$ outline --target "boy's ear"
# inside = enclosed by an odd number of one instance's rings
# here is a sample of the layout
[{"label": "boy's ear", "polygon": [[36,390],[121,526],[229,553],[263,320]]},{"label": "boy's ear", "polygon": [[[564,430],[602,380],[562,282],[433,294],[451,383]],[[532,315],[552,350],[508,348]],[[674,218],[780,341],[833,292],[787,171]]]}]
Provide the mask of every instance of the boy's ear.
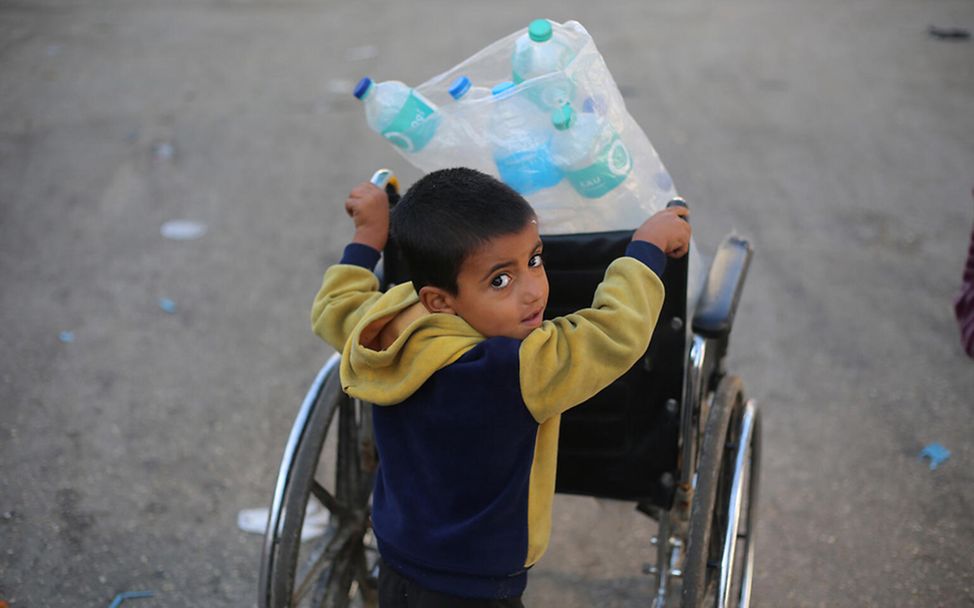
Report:
[{"label": "boy's ear", "polygon": [[418,293],[420,301],[427,310],[432,313],[439,313],[456,314],[453,304],[453,295],[441,288],[427,285],[421,288]]}]

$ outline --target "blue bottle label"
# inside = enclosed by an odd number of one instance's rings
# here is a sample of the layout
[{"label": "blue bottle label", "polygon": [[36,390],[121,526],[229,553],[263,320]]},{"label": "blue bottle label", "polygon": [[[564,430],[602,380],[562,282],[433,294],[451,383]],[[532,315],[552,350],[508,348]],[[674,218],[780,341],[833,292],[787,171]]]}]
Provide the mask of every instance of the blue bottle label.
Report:
[{"label": "blue bottle label", "polygon": [[593,163],[587,167],[567,173],[567,177],[574,188],[578,193],[587,198],[600,198],[623,182],[630,172],[632,167],[632,159],[627,149],[619,136],[615,134],[612,139],[603,149]]},{"label": "blue bottle label", "polygon": [[434,107],[420,95],[412,91],[400,110],[392,121],[381,133],[391,143],[406,152],[417,152],[427,145],[433,136],[439,123],[439,115]]}]

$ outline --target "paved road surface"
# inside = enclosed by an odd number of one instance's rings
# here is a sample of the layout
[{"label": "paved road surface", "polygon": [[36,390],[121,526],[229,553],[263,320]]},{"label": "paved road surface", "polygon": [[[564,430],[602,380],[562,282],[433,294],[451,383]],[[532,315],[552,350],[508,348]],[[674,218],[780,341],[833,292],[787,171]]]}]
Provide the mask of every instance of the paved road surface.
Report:
[{"label": "paved road surface", "polygon": [[[380,165],[393,166],[411,183],[417,174],[369,131],[348,90],[361,74],[420,82],[539,16],[580,20],[592,33],[636,116],[693,206],[697,241],[705,255],[731,230],[753,239],[757,252],[734,336],[731,363],[764,409],[766,439],[755,606],[972,606],[974,362],[962,356],[951,312],[974,212],[974,42],[932,40],[928,25],[974,27],[974,6],[967,0],[686,1],[640,2],[343,3],[306,0],[0,0],[0,597],[15,607],[105,606],[120,591],[150,589],[158,596],[132,606],[253,606],[260,539],[235,528],[237,509],[267,504],[286,435],[305,388],[329,351],[309,333],[307,315],[323,269],[337,258],[351,228],[338,209],[346,191]],[[649,523],[627,505],[559,497],[552,549],[533,574],[527,602],[533,607],[646,606]],[[162,239],[160,225],[176,217],[203,221],[209,232],[196,241]],[[951,459],[932,472],[916,456],[931,441],[951,449]],[[176,303],[173,315],[160,310],[160,297]]]}]

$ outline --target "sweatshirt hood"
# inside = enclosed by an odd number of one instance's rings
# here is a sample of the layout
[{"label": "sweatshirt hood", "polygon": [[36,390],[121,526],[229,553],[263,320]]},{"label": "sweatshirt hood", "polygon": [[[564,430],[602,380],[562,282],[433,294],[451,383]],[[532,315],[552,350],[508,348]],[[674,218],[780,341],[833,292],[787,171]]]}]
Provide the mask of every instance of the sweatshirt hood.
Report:
[{"label": "sweatshirt hood", "polygon": [[344,348],[340,371],[342,387],[349,395],[377,405],[391,405],[402,402],[422,386],[436,371],[450,365],[483,340],[483,336],[458,316],[444,313],[429,313],[420,302],[417,293],[410,282],[392,288],[381,297],[354,329]]}]

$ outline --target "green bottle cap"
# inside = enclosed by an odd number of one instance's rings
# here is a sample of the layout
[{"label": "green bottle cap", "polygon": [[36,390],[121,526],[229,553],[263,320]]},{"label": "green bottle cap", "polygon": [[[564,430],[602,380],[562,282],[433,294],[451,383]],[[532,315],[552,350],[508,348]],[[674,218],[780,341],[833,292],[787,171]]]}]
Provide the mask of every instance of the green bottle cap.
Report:
[{"label": "green bottle cap", "polygon": [[566,104],[552,113],[552,123],[555,128],[560,131],[567,130],[572,124],[574,117],[574,111],[570,105]]},{"label": "green bottle cap", "polygon": [[531,22],[528,29],[530,39],[536,42],[544,42],[548,40],[552,37],[552,28],[550,22],[545,19],[538,19]]}]

